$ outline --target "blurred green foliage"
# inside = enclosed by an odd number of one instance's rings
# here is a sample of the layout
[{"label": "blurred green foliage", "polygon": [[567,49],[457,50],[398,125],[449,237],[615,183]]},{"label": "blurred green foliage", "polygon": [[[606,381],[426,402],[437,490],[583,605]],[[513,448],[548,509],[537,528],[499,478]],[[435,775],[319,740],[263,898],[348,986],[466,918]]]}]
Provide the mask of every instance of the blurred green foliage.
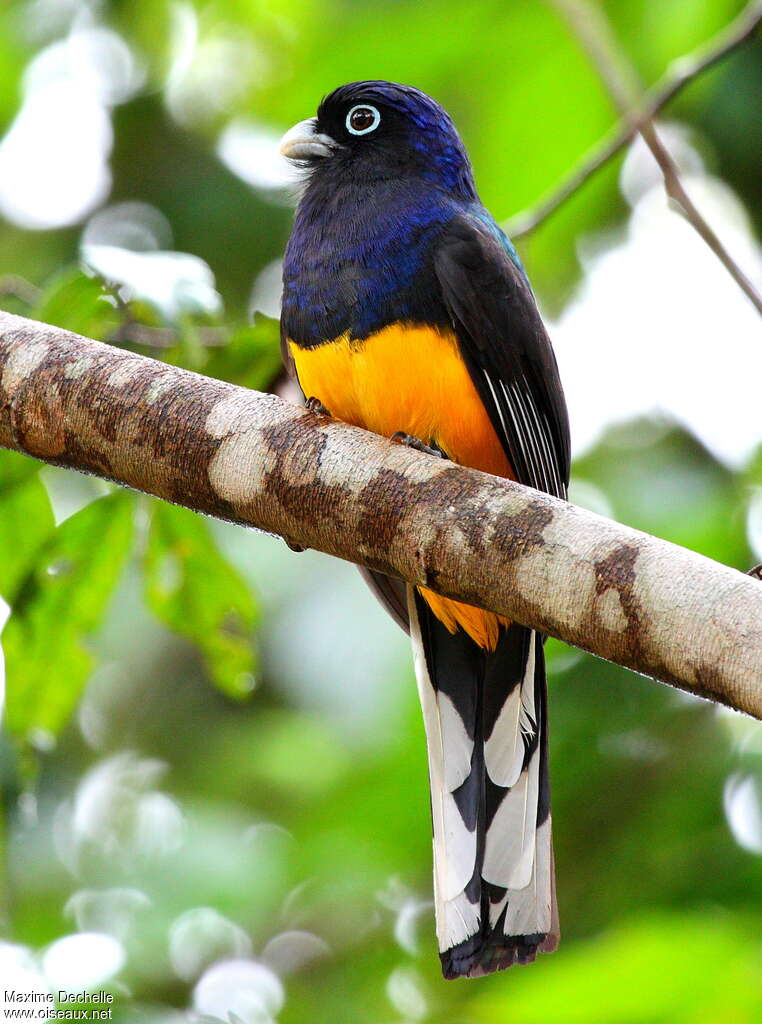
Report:
[{"label": "blurred green foliage", "polygon": [[[7,589],[3,580],[3,595],[14,611],[3,633],[3,648],[6,659],[7,712],[6,723],[10,731],[23,739],[39,741],[40,732],[55,735],[64,726],[73,709],[93,663],[81,642],[99,626],[129,550],[132,528],[133,510],[127,495],[117,494],[93,502],[55,528],[45,489],[36,478],[9,489],[7,503],[3,503],[3,533],[7,525],[9,542],[21,537],[18,549],[7,552],[13,580]],[[3,452],[4,461],[14,459],[13,453]]]},{"label": "blurred green foliage", "polygon": [[254,688],[256,663],[250,637],[256,620],[254,599],[235,569],[220,554],[203,519],[184,509],[152,501],[151,517],[143,569],[145,574],[148,606],[161,622],[194,642],[203,655],[210,677],[221,690],[235,697],[245,696]]},{"label": "blurred green foliage", "polygon": [[[0,452],[0,594],[11,610],[2,635],[7,694],[2,764],[6,890],[1,906],[7,940],[25,948],[37,970],[50,943],[73,932],[111,932],[122,942],[127,962],[109,986],[117,997],[115,1020],[183,1020],[199,974],[224,955],[260,958],[284,977],[285,1001],[244,1022],[329,1022],[699,1024],[762,1021],[761,935],[762,865],[753,835],[739,846],[722,811],[732,778],[757,780],[762,750],[753,724],[549,641],[554,819],[563,941],[559,952],[528,969],[457,986],[439,978],[430,901],[430,848],[424,740],[406,645],[348,567],[261,537]],[[279,190],[247,186],[215,154],[219,133],[237,117],[277,132],[312,112],[321,96],[340,82],[374,76],[412,82],[433,93],[451,111],[470,149],[484,201],[502,219],[540,198],[612,124],[613,109],[594,72],[552,9],[540,2],[278,0],[274,2],[115,0],[90,5],[36,0],[0,9],[0,131],[13,123],[31,60],[76,25],[108,25],[132,47],[143,80],[114,110],[109,203],[138,200],[160,211],[172,232],[168,248],[201,257],[213,271],[221,306],[176,315],[81,268],[82,222],[36,232],[0,218],[0,306],[250,387],[268,388],[279,373],[277,323],[260,313],[249,323],[252,281],[283,252],[292,213]],[[745,570],[754,561],[744,533],[747,505],[762,481],[762,452],[744,472],[723,466],[688,433],[665,422],[648,420],[615,427],[575,464],[573,500]],[[755,43],[690,85],[670,112],[699,132],[705,160],[734,187],[758,227],[762,221],[759,181],[761,61]],[[621,232],[626,213],[614,162],[520,246],[544,309],[559,311],[582,272],[576,242],[590,232]],[[647,85],[740,10],[736,0],[605,0],[604,9]],[[194,969],[183,967],[181,915],[207,907],[232,921],[191,948]]]}]

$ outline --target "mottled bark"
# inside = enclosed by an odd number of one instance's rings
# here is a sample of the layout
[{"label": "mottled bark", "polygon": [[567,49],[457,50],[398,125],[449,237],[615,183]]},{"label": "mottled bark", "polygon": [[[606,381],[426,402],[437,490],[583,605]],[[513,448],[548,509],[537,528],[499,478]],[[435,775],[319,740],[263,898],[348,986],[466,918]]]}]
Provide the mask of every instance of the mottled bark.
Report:
[{"label": "mottled bark", "polygon": [[272,396],[249,391],[8,314],[0,313],[0,444],[54,464],[89,472],[214,516],[279,534],[293,544],[314,548],[491,609],[648,675],[762,718],[762,585],[757,580],[691,552],[524,487],[410,450],[362,430],[323,418]]}]

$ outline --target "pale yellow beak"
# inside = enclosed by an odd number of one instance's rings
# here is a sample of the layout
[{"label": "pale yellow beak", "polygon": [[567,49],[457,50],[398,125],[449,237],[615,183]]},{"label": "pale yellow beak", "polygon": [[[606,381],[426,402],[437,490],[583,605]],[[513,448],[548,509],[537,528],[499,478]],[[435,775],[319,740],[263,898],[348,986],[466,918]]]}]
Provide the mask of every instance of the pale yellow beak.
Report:
[{"label": "pale yellow beak", "polygon": [[293,126],[283,137],[280,144],[280,154],[289,159],[301,161],[330,156],[338,147],[337,143],[329,136],[316,132],[317,123],[315,118],[310,118],[302,121]]}]

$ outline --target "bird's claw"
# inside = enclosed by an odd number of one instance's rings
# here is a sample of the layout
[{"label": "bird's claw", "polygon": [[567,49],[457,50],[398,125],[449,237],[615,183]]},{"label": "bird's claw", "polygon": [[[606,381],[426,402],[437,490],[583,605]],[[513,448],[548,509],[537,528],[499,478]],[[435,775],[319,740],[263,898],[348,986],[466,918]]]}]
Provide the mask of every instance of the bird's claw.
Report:
[{"label": "bird's claw", "polygon": [[391,436],[390,440],[394,443],[401,444],[423,453],[447,460],[448,457],[443,450],[433,443],[427,444],[420,439],[403,431],[397,431]]},{"label": "bird's claw", "polygon": [[325,417],[332,418],[330,413],[320,401],[319,399],[313,396],[308,398],[305,403],[305,407],[311,412]]}]

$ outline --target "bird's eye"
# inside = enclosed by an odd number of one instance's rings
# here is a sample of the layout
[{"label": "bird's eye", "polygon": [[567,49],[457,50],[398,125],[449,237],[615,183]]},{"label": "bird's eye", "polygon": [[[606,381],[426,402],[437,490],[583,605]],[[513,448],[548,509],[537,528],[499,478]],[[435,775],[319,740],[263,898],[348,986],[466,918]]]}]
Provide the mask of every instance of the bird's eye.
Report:
[{"label": "bird's eye", "polygon": [[356,105],[347,113],[346,124],[347,130],[354,135],[364,135],[376,129],[380,123],[381,117],[379,112],[374,106],[368,105]]}]

